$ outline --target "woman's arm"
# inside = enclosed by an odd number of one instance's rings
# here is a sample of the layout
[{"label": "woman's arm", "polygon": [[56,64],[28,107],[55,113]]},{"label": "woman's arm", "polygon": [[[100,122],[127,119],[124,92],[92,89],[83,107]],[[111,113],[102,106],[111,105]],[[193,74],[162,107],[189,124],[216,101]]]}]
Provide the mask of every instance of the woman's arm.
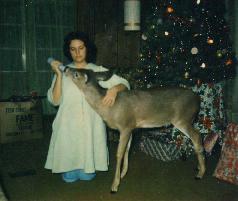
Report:
[{"label": "woman's arm", "polygon": [[[102,101],[103,101],[103,104],[109,106],[113,106],[113,103],[114,105],[118,93],[125,90],[130,90],[130,86],[128,81],[125,79],[115,74],[113,74],[113,75],[109,80],[103,81],[99,81],[100,86],[101,86],[108,89],[106,94]],[[108,71],[108,69],[102,66],[94,66],[94,69],[98,69],[95,71],[98,72]]]},{"label": "woman's arm", "polygon": [[56,80],[54,84],[54,86],[52,91],[52,95],[53,101],[55,104],[59,103],[61,97],[62,91],[62,74],[58,75],[56,75]]},{"label": "woman's arm", "polygon": [[107,92],[102,101],[103,101],[103,104],[107,106],[111,106],[110,107],[114,105],[112,104],[114,104],[118,93],[122,91],[127,90],[127,87],[123,84],[118,84],[107,90]]},{"label": "woman's arm", "polygon": [[48,94],[48,99],[53,103],[51,104],[58,105],[59,105],[60,100],[62,93],[62,73],[59,69],[59,65],[62,64],[58,61],[55,61],[51,62],[51,67],[52,69],[55,74],[55,79],[52,86],[51,87],[51,88],[48,93],[49,95]]}]

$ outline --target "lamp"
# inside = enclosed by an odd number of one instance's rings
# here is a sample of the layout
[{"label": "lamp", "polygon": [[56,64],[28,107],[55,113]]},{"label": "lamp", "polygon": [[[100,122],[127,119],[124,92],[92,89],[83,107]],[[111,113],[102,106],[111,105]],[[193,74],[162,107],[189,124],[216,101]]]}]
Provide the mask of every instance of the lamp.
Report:
[{"label": "lamp", "polygon": [[124,3],[124,30],[127,31],[136,31],[140,30],[140,0],[125,0]]}]

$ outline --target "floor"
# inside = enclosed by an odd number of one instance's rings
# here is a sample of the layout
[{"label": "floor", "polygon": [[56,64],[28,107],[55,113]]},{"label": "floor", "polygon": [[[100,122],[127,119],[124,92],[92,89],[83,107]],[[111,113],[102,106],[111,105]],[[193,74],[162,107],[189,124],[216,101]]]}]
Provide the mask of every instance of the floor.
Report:
[{"label": "floor", "polygon": [[80,181],[69,184],[62,181],[60,174],[53,174],[44,168],[44,164],[49,144],[50,131],[49,127],[44,130],[44,137],[41,139],[6,144],[2,144],[0,149],[1,157],[1,182],[9,201],[238,201],[238,186],[221,181],[212,176],[215,167],[219,158],[219,154],[208,157],[207,164],[207,172],[202,180],[194,180],[196,161],[193,156],[184,161],[180,160],[165,162],[160,161],[148,156],[140,151],[136,146],[133,147],[130,156],[129,170],[128,173],[121,183],[118,193],[114,194],[110,194],[110,188],[113,177],[115,164],[115,153],[118,142],[109,141],[110,161],[110,167],[108,172],[98,172],[96,178],[92,181]]}]

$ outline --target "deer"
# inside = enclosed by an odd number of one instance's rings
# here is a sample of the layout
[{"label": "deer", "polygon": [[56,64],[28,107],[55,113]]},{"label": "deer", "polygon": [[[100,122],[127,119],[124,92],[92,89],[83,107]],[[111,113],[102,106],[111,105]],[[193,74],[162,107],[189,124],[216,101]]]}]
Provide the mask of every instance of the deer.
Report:
[{"label": "deer", "polygon": [[179,87],[160,87],[152,89],[139,90],[135,89],[122,91],[117,96],[114,105],[110,107],[103,105],[102,100],[106,93],[106,90],[99,85],[99,81],[104,81],[108,79],[112,76],[112,72],[108,71],[101,72],[97,72],[87,69],[81,69],[67,68],[65,74],[69,76],[79,89],[83,92],[87,102],[102,118],[110,128],[118,130],[120,132],[116,155],[116,167],[113,181],[111,187],[111,193],[117,193],[121,180],[126,174],[128,170],[128,158],[132,137],[132,131],[136,128],[153,128],[171,124],[179,130],[185,135],[191,139],[198,162],[198,172],[195,177],[197,179],[202,179],[205,172],[205,162],[201,137],[200,133],[193,126],[193,122],[200,109],[200,99],[198,95],[194,93],[191,89]]}]

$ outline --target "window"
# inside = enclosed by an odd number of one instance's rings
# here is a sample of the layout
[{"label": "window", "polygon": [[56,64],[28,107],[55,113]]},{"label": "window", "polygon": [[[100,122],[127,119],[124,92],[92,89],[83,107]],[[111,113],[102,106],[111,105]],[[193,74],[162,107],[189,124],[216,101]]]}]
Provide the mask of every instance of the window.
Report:
[{"label": "window", "polygon": [[35,27],[36,49],[35,53],[36,59],[36,64],[37,70],[42,71],[49,69],[49,66],[46,65],[46,61],[49,56],[59,59],[63,62],[63,54],[62,50],[63,42],[63,38],[65,34],[74,29],[76,19],[75,14],[75,9],[76,7],[72,0],[65,1],[53,0],[55,1],[38,0],[35,6]]},{"label": "window", "polygon": [[1,29],[0,36],[0,53],[1,57],[0,62],[0,71],[25,71],[24,57],[25,53],[25,39],[24,35],[25,23],[25,10],[23,5],[23,1],[17,0],[0,0],[0,31]]},{"label": "window", "polygon": [[51,56],[63,61],[63,53],[62,48],[64,35],[68,32],[74,30],[76,22],[76,0],[0,0],[0,36],[0,53],[1,57],[0,64],[0,72],[26,72],[30,71],[39,72],[50,71],[50,69],[46,62],[48,57]]}]

